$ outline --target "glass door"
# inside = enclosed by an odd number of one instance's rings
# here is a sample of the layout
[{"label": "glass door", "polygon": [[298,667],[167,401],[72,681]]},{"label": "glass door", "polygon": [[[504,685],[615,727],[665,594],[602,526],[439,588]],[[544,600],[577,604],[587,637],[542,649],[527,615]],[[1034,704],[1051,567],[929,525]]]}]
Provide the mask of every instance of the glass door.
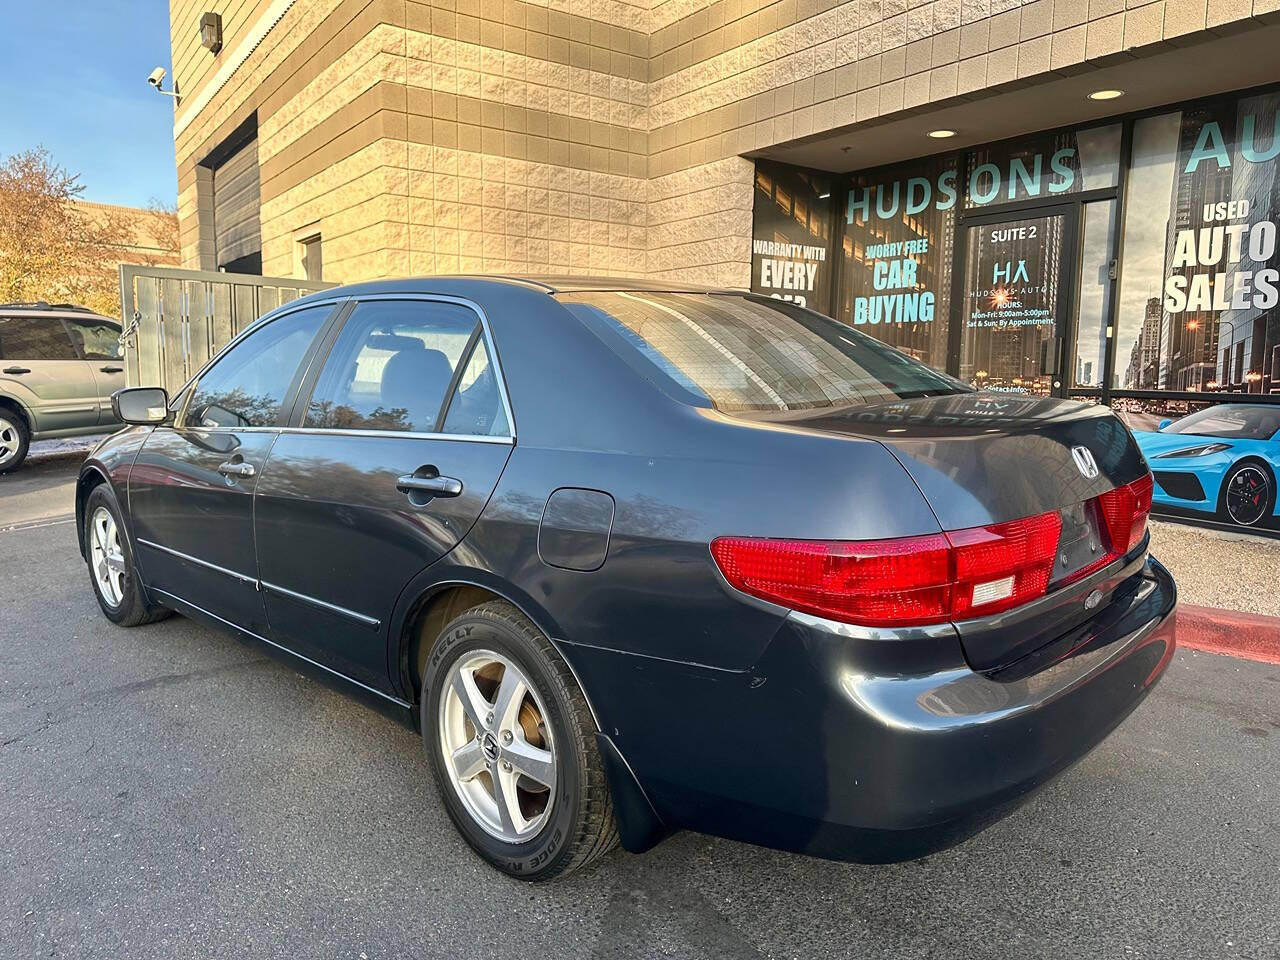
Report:
[{"label": "glass door", "polygon": [[1065,348],[1069,313],[1075,287],[1077,207],[1065,206],[1020,216],[966,218],[961,248],[963,285],[958,310],[961,324],[959,378],[981,389],[1029,395],[1065,395],[1067,383],[1063,367],[1069,352]]}]

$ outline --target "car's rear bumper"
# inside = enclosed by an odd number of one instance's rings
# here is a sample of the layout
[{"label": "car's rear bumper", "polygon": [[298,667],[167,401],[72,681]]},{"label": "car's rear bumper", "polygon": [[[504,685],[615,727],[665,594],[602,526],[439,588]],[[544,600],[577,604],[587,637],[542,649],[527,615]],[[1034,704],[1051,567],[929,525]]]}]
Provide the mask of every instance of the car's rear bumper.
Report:
[{"label": "car's rear bumper", "polygon": [[[1149,559],[1126,590],[1097,619],[1097,627],[1070,639],[1070,649],[1048,648],[993,674],[975,673],[958,656],[959,645],[943,636],[910,642],[919,645],[909,662],[929,662],[926,669],[903,673],[893,638],[870,638],[840,624],[792,614],[757,667],[743,674],[654,661],[636,665],[608,712],[619,721],[609,733],[665,824],[838,859],[881,862],[917,857],[960,841],[1000,817],[1099,743],[1142,700],[1173,657],[1175,586],[1166,569]],[[629,720],[642,713],[650,719],[637,728]]]}]

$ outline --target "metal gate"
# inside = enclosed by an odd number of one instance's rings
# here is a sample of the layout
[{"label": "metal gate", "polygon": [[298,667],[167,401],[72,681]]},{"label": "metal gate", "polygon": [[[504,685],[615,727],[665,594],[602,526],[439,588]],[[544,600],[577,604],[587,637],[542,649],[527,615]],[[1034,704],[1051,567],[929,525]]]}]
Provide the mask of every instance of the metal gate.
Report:
[{"label": "metal gate", "polygon": [[163,386],[172,393],[181,388],[222,346],[258,317],[284,303],[335,284],[293,279],[122,264],[120,273],[127,385]]}]

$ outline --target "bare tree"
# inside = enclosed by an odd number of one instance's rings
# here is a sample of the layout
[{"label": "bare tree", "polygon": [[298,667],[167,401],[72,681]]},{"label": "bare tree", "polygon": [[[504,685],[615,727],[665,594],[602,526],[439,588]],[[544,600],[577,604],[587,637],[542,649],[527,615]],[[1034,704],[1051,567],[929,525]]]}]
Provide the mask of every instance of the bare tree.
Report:
[{"label": "bare tree", "polygon": [[180,243],[180,233],[178,213],[176,203],[167,203],[153,196],[147,205],[146,209],[151,219],[153,237],[156,245],[157,253],[144,254],[141,260],[149,266],[164,265],[176,265],[179,259]]},{"label": "bare tree", "polygon": [[118,265],[124,249],[135,242],[134,229],[125,216],[109,211],[90,216],[75,203],[84,190],[77,176],[55,163],[48,151],[40,147],[11,155],[0,164],[0,301],[29,301],[74,302],[111,316],[119,313]]}]

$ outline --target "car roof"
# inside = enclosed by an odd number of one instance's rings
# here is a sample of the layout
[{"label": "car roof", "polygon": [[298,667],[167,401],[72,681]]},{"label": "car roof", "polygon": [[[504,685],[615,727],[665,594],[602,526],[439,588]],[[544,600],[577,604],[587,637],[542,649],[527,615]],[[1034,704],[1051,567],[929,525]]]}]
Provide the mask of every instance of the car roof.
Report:
[{"label": "car roof", "polygon": [[44,315],[50,316],[68,314],[85,315],[107,319],[112,319],[96,313],[87,307],[65,303],[51,303],[43,301],[21,302],[0,303],[0,311],[11,314],[18,313]]},{"label": "car roof", "polygon": [[621,277],[485,274],[460,274],[368,281],[333,287],[309,295],[292,303],[337,297],[356,297],[373,294],[438,292],[442,294],[464,294],[472,287],[514,286],[538,291],[551,295],[578,292],[599,292],[618,291],[700,293],[747,293],[746,289],[709,286],[670,280]]}]

